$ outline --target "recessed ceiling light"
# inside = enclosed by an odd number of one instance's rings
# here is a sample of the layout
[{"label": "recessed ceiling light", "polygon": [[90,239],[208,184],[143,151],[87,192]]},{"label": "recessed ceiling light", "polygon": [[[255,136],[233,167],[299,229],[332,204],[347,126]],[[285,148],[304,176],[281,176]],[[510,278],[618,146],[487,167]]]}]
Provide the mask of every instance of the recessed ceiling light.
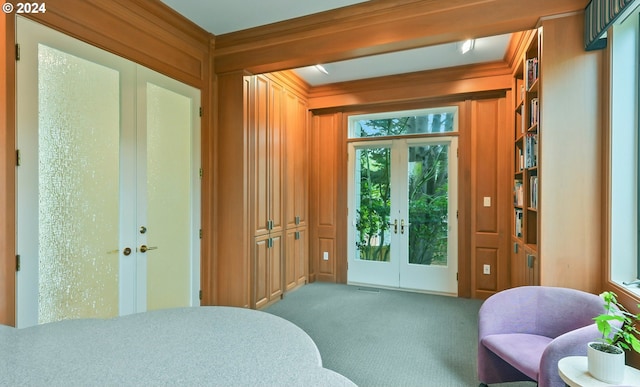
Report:
[{"label": "recessed ceiling light", "polygon": [[475,40],[473,39],[469,39],[461,43],[460,48],[461,53],[464,54],[465,54],[470,51],[474,48]]},{"label": "recessed ceiling light", "polygon": [[329,74],[327,70],[325,69],[323,65],[319,64],[315,65],[315,68],[319,71],[327,75]]}]

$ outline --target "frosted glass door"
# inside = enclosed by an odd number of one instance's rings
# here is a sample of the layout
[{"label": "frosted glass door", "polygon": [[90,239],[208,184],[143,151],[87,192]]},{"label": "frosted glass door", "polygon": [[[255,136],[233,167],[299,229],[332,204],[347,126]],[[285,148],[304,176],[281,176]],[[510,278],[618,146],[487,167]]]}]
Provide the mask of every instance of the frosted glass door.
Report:
[{"label": "frosted glass door", "polygon": [[77,51],[73,44],[53,47],[34,25],[20,18],[19,27],[28,40],[21,47],[21,59],[18,63],[18,126],[17,141],[20,152],[20,163],[17,176],[18,198],[17,246],[21,264],[17,277],[17,326],[25,326],[68,318],[117,316],[119,311],[120,209],[120,166],[121,84],[124,80],[119,63],[100,57],[83,57],[69,53]]},{"label": "frosted glass door", "polygon": [[[142,69],[139,74],[139,100],[145,103],[139,108],[147,110],[138,116],[147,122],[140,123],[138,132],[139,142],[138,156],[141,167],[139,193],[138,216],[139,224],[146,228],[145,232],[139,234],[138,246],[147,246],[147,250],[142,259],[147,268],[139,271],[146,274],[146,286],[138,291],[140,302],[146,293],[146,310],[173,307],[188,306],[198,301],[190,298],[200,290],[190,288],[192,277],[199,278],[199,273],[191,264],[191,255],[197,252],[190,247],[198,244],[198,226],[192,215],[192,206],[199,201],[197,197],[199,177],[196,173],[199,168],[194,168],[193,151],[198,130],[192,130],[198,121],[194,114],[199,95],[198,91]],[[143,285],[144,278],[140,278],[138,282]]]}]

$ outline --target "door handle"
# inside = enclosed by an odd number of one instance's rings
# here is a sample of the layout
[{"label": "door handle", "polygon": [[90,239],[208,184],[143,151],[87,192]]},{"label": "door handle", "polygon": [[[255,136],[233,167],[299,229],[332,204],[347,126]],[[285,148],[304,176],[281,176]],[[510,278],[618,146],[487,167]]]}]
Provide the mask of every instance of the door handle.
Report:
[{"label": "door handle", "polygon": [[149,247],[145,245],[141,245],[139,249],[140,252],[144,253],[150,250],[154,250],[158,248],[159,247],[155,246]]},{"label": "door handle", "polygon": [[398,230],[398,221],[396,218],[393,223],[389,222],[388,223],[389,226],[393,226],[394,228],[394,233],[397,234]]},{"label": "door handle", "polygon": [[405,225],[405,221],[403,218],[401,221],[401,234],[404,234],[405,228],[406,225],[407,227],[411,225],[411,223],[407,222]]}]

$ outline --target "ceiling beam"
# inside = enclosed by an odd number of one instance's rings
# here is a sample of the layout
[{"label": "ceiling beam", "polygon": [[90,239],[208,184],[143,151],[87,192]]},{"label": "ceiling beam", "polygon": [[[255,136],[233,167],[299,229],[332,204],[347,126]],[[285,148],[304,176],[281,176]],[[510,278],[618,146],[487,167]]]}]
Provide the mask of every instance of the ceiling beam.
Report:
[{"label": "ceiling beam", "polygon": [[241,70],[259,73],[283,70],[320,63],[325,63],[409,49],[513,32],[535,28],[542,17],[585,10],[586,0],[384,0],[372,0],[363,3],[241,31],[215,36],[215,72],[222,73]]}]

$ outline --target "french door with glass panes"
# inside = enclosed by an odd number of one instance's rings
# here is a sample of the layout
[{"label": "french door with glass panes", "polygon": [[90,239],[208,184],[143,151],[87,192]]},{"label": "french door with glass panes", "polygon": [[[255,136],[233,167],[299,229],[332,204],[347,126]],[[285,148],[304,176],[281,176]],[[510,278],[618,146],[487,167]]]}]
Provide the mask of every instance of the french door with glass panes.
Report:
[{"label": "french door with glass panes", "polygon": [[199,91],[162,75],[21,17],[17,21],[17,39],[20,46],[20,59],[17,63],[17,141],[20,157],[17,173],[17,247],[21,262],[16,281],[17,326],[22,327],[69,318],[110,317],[159,308],[195,305],[199,303]]},{"label": "french door with glass panes", "polygon": [[354,284],[363,284],[457,295],[457,137],[452,136],[355,142],[350,144],[349,163],[350,180],[349,191],[349,249],[348,282]]}]

